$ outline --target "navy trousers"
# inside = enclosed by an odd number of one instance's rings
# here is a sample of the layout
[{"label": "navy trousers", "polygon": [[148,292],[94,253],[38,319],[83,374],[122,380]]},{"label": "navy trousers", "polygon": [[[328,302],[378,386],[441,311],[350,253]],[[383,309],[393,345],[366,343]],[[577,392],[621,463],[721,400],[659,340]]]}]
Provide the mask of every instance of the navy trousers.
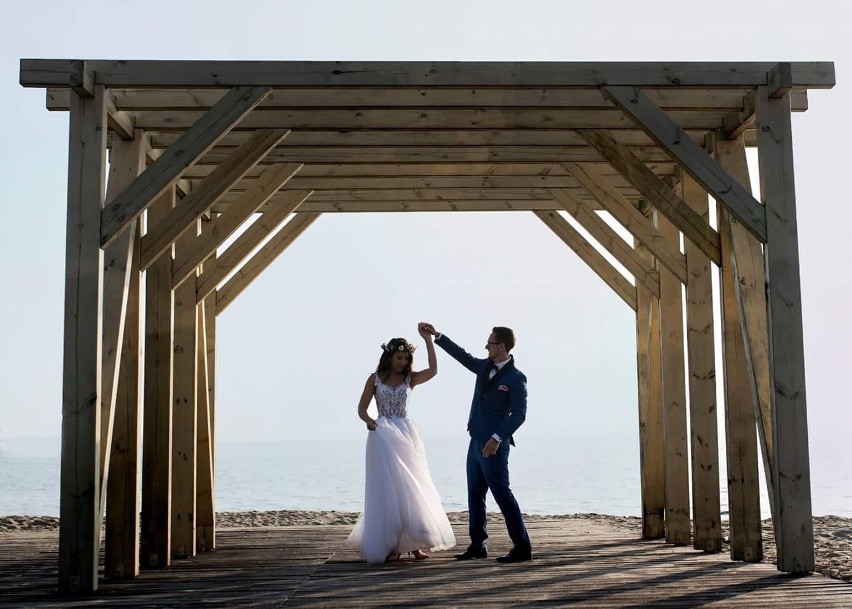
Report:
[{"label": "navy trousers", "polygon": [[482,454],[483,444],[471,438],[468,451],[466,468],[467,472],[468,504],[470,521],[469,530],[472,548],[486,547],[487,530],[486,495],[489,488],[504,517],[510,538],[518,549],[530,549],[531,545],[518,504],[510,488],[508,462],[510,445],[508,441],[502,442],[496,454],[486,459]]}]

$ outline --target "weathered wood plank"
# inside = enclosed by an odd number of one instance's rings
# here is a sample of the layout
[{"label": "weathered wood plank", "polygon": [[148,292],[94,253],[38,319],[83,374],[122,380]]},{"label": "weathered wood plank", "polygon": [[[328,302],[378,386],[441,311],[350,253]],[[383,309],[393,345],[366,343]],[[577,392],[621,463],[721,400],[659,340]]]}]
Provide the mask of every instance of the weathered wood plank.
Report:
[{"label": "weathered wood plank", "polygon": [[155,200],[180,178],[183,171],[211,149],[221,137],[253,109],[271,89],[267,87],[237,87],[226,95],[210,110],[200,115],[179,139],[177,143],[159,158],[102,211],[101,226],[101,246],[105,247]]},{"label": "weathered wood plank", "polygon": [[761,194],[767,209],[767,245],[764,250],[766,274],[770,364],[772,372],[771,397],[774,427],[775,478],[778,495],[776,534],[779,570],[794,573],[811,572],[814,567],[814,557],[805,382],[801,294],[795,190],[789,93],[774,99],[768,87],[760,87],[756,94]]},{"label": "weathered wood plank", "polygon": [[[695,549],[707,552],[720,552],[722,547],[719,459],[713,307],[713,296],[710,260],[693,244],[686,239],[684,245],[689,275],[686,291],[687,346],[692,495],[693,541]],[[683,200],[703,218],[709,219],[708,195],[701,186],[688,175],[682,175]]]},{"label": "weathered wood plank", "polygon": [[[139,279],[132,276],[131,263],[136,248],[138,248],[136,227],[131,223],[131,230],[127,230],[107,247],[104,256],[102,375],[101,424],[101,450],[100,455],[101,469],[100,492],[102,508],[106,497],[105,489],[108,476],[118,381],[126,315],[130,283]],[[127,187],[145,168],[145,144],[140,131],[139,137],[131,141],[119,141],[114,144],[110,156],[106,200],[108,202]]]},{"label": "weathered wood plank", "polygon": [[659,298],[659,274],[652,264],[640,258],[632,247],[599,216],[592,210],[575,199],[566,191],[557,189],[551,189],[550,193],[578,223],[586,229],[594,239],[634,276],[637,285],[641,283],[647,287],[655,298]]},{"label": "weathered wood plank", "polygon": [[100,492],[100,451],[102,382],[101,371],[102,356],[103,252],[99,246],[100,216],[104,200],[106,132],[106,99],[103,87],[97,87],[93,98],[73,97],[70,121],[65,271],[65,287],[60,498],[59,584],[60,591],[77,593],[97,590],[98,554],[101,527]]},{"label": "weathered wood plank", "polygon": [[173,287],[177,288],[181,283],[195,271],[196,267],[225,241],[255,212],[262,206],[304,166],[291,163],[268,167],[262,176],[236,201],[212,221],[210,228],[178,250],[174,264]]},{"label": "weathered wood plank", "polygon": [[245,260],[258,245],[271,233],[277,230],[296,208],[302,206],[311,195],[310,191],[289,191],[284,192],[284,198],[274,206],[270,207],[250,226],[215,260],[206,265],[198,280],[196,297],[198,303],[209,296],[224,279]]},{"label": "weathered wood plank", "polygon": [[[198,309],[195,298],[196,278],[194,269],[189,278],[174,291],[173,393],[172,488],[172,522],[171,549],[172,559],[194,557],[196,553],[197,448],[198,372]],[[182,235],[175,244],[175,259],[183,258],[200,231],[199,221],[195,221],[195,227]]]},{"label": "weathered wood plank", "polygon": [[246,262],[216,293],[216,315],[221,314],[227,307],[264,270],[300,235],[321,215],[316,213],[298,213],[278,231],[276,235],[271,239]]},{"label": "weathered wood plank", "polygon": [[[161,257],[146,273],[143,453],[140,567],[145,568],[164,568],[170,564],[171,526],[172,444],[172,416],[173,388],[172,381],[174,324],[173,326],[174,293],[171,288],[172,260],[170,255]],[[147,209],[147,224],[155,224],[167,215],[175,203],[174,188],[170,188]]]},{"label": "weathered wood plank", "polygon": [[141,254],[142,266],[147,269],[158,256],[162,255],[179,236],[190,228],[192,224],[203,214],[238,180],[289,133],[287,130],[258,130],[253,136],[231,154],[228,160],[220,165],[205,179],[178,205],[171,210],[167,216],[149,230],[149,234],[143,237]]},{"label": "weathered wood plank", "polygon": [[141,237],[141,222],[137,221],[134,237],[135,245],[131,259],[125,327],[116,398],[116,405],[111,448],[110,470],[106,490],[105,547],[105,575],[110,578],[124,579],[136,577],[139,573],[140,505],[138,492],[142,466],[140,455],[142,413],[143,345],[141,308],[142,282],[138,243]]},{"label": "weathered wood plank", "polygon": [[676,116],[663,112],[645,95],[639,90],[633,87],[604,87],[603,91],[612,100],[679,163],[681,167],[709,192],[717,201],[721,201],[738,220],[762,242],[766,242],[766,224],[765,209],[734,179],[699,146],[684,133]]},{"label": "weathered wood plank", "polygon": [[208,345],[207,312],[208,302],[204,300],[198,303],[197,312],[197,386],[196,393],[198,402],[197,413],[197,445],[196,449],[197,461],[196,509],[194,517],[196,532],[196,551],[201,552],[213,549],[215,542],[215,501],[213,467],[213,438],[211,424],[210,394],[207,390],[210,386],[210,374],[208,370]]},{"label": "weathered wood plank", "polygon": [[671,246],[652,223],[615,189],[596,171],[588,165],[580,165],[572,163],[567,163],[563,166],[575,177],[583,188],[593,197],[620,223],[626,228],[646,247],[683,283],[687,283],[686,260],[677,247]]},{"label": "weathered wood plank", "polygon": [[[653,296],[647,286],[637,284],[637,315],[636,320],[637,362],[640,452],[640,474],[642,513],[642,539],[657,539],[665,536],[665,491],[663,445],[661,401],[661,373],[660,362],[661,352],[659,324],[659,298]],[[647,263],[653,264],[653,256],[645,246],[636,240],[636,255]]]},{"label": "weathered wood plank", "polygon": [[[682,284],[666,269],[660,269],[660,314],[663,430],[664,436],[664,461],[666,500],[666,541],[676,544],[691,544],[690,533],[689,467],[687,441],[687,419],[684,352]],[[669,245],[678,244],[680,235],[676,227],[660,214],[656,212],[656,221],[659,231],[668,241]]]},{"label": "weathered wood plank", "polygon": [[[589,88],[605,85],[626,85],[652,87],[750,88],[768,84],[768,72],[776,66],[775,62],[411,62],[268,61],[152,60],[86,60],[98,83],[112,88],[227,87],[242,85],[263,85],[282,87],[425,87],[542,87],[551,86]],[[73,60],[23,58],[20,64],[20,83],[27,87],[68,86],[67,74],[73,68]],[[834,66],[832,62],[793,62],[790,72],[793,85],[798,88],[830,88],[835,85]]]},{"label": "weathered wood plank", "polygon": [[546,225],[570,248],[626,303],[635,311],[637,307],[636,296],[636,288],[605,258],[600,254],[593,244],[589,242],[564,219],[556,212],[538,212],[534,214]]},{"label": "weathered wood plank", "polygon": [[[343,546],[351,527],[344,525],[221,530],[221,551],[206,553],[165,572],[146,572],[137,581],[104,582],[98,597],[84,601],[117,607],[149,607],[153,605],[188,608],[284,605],[288,607],[371,607],[408,606],[427,607],[566,606],[607,608],[632,606],[653,607],[721,606],[739,609],[767,609],[772,607],[837,609],[849,606],[849,584],[821,576],[790,578],[778,573],[768,564],[733,564],[718,555],[697,553],[691,548],[673,548],[661,542],[639,541],[636,528],[618,529],[586,519],[569,519],[528,522],[527,526],[536,545],[535,561],[529,566],[509,568],[493,560],[483,560],[461,567],[452,557],[453,550],[437,552],[427,561],[404,560],[393,564],[369,565],[359,560],[355,551]],[[6,535],[0,562],[0,586],[9,605],[48,609],[85,606],[51,592],[54,570],[51,560],[56,547],[54,534]],[[511,544],[499,520],[495,518],[490,546],[500,553]],[[452,525],[459,540],[466,534],[466,521]]]},{"label": "weathered wood plank", "polygon": [[[720,284],[723,362],[729,524],[730,528],[730,555],[733,560],[758,561],[763,559],[758,468],[758,454],[755,411],[759,409],[756,398],[753,404],[751,375],[745,349],[745,341],[735,287],[737,279],[734,267],[734,256],[729,215],[720,204],[717,209],[723,263],[720,269]],[[742,137],[735,140],[714,140],[714,149],[717,160],[746,187],[751,188]]]},{"label": "weathered wood plank", "polygon": [[676,194],[626,147],[619,144],[609,133],[598,130],[582,130],[578,132],[612,165],[640,191],[670,221],[694,243],[716,264],[720,263],[718,233],[689,208]]},{"label": "weathered wood plank", "polygon": [[[463,107],[609,107],[612,103],[602,98],[594,89],[574,89],[532,88],[528,89],[482,88],[448,89],[436,88],[341,88],[274,89],[258,107],[265,108],[353,107],[431,107],[440,106]],[[122,112],[164,109],[209,109],[226,93],[228,89],[112,89],[111,93],[115,106]],[[743,91],[720,89],[701,90],[695,89],[646,89],[642,91],[661,109],[725,110],[735,112],[743,109]],[[50,111],[68,111],[70,97],[68,89],[48,88],[46,106]],[[807,90],[793,90],[791,94],[791,105],[794,112],[807,110]]]}]

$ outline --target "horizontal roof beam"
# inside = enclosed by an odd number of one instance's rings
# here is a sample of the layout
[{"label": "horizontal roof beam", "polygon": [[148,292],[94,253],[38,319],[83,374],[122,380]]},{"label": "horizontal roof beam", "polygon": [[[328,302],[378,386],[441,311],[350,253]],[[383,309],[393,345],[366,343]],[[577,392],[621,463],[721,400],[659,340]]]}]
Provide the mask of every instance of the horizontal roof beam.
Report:
[{"label": "horizontal roof beam", "polygon": [[[549,87],[597,88],[603,86],[752,88],[769,84],[769,73],[779,62],[402,62],[262,61],[140,60],[84,60],[83,64],[94,76],[94,83],[110,87],[231,87],[240,85],[286,87]],[[20,83],[27,87],[70,87],[73,74],[79,74],[80,59],[24,59],[20,63]],[[789,85],[793,88],[832,88],[835,84],[835,71],[833,62],[790,62]]]}]

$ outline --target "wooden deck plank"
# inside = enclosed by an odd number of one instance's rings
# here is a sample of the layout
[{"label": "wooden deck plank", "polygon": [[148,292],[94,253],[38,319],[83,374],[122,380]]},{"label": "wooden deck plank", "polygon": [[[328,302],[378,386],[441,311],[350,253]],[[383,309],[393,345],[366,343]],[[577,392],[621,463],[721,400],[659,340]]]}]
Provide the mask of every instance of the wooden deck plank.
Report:
[{"label": "wooden deck plank", "polygon": [[[355,550],[343,547],[350,525],[219,530],[217,540],[218,549],[187,560],[176,560],[168,570],[145,571],[135,580],[102,580],[99,592],[93,596],[68,598],[56,595],[57,533],[0,534],[0,607],[29,607],[42,608],[106,606],[112,607],[315,606],[353,607],[404,606],[476,607],[515,606],[534,607],[743,607],[828,608],[852,606],[852,585],[819,575],[793,577],[780,573],[771,564],[730,562],[724,555],[708,554],[655,541],[640,541],[637,531],[616,528],[606,523],[567,519],[528,523],[535,550],[534,562],[504,566],[491,559],[460,563],[451,558],[454,550],[435,553],[429,560],[370,565],[360,561]],[[492,555],[502,554],[511,544],[500,522],[493,523],[490,541]],[[466,522],[453,525],[461,546],[465,540]]]}]

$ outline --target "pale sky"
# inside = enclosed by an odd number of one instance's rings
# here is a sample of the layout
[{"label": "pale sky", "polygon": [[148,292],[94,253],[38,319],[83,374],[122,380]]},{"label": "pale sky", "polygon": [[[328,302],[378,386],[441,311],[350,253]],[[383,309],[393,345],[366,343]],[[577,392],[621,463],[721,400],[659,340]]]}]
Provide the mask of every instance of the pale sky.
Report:
[{"label": "pale sky", "polygon": [[[852,21],[845,1],[711,2],[545,2],[385,1],[292,3],[150,0],[143,4],[82,0],[72,3],[49,0],[39,3],[5,3],[5,33],[0,42],[0,149],[4,178],[0,183],[0,286],[0,438],[58,437],[60,431],[65,207],[68,114],[46,112],[43,91],[18,86],[19,58],[354,60],[753,61],[820,60],[836,62],[837,87],[809,93],[810,111],[793,117],[804,317],[809,425],[813,449],[852,466],[852,451],[837,431],[852,427],[845,377],[850,368],[852,259],[848,236],[852,209],[843,190],[848,161]],[[525,434],[616,434],[635,438],[637,425],[634,313],[531,213],[324,215],[219,318],[217,420],[219,439],[284,439],[316,434],[339,438],[364,433],[354,411],[365,379],[375,366],[381,343],[396,335],[416,340],[416,322],[428,321],[479,356],[492,325],[511,325],[517,332],[516,362],[529,378],[530,398]],[[416,391],[410,414],[426,434],[463,434],[474,378],[439,350],[439,377]],[[425,365],[425,349],[420,348],[416,363]]]}]

